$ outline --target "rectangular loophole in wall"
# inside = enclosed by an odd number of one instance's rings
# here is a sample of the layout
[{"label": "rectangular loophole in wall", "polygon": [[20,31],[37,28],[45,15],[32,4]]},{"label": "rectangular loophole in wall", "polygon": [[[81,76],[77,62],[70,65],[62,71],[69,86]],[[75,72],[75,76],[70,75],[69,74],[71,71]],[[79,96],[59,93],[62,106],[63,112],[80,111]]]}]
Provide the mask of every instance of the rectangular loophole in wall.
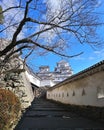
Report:
[{"label": "rectangular loophole in wall", "polygon": [[69,97],[69,93],[67,91],[67,97]]},{"label": "rectangular loophole in wall", "polygon": [[72,96],[75,96],[75,91],[73,91]]},{"label": "rectangular loophole in wall", "polygon": [[83,97],[86,93],[85,94],[85,89],[83,89],[82,91],[82,95]]},{"label": "rectangular loophole in wall", "polygon": [[64,93],[62,93],[62,97],[64,97]]}]

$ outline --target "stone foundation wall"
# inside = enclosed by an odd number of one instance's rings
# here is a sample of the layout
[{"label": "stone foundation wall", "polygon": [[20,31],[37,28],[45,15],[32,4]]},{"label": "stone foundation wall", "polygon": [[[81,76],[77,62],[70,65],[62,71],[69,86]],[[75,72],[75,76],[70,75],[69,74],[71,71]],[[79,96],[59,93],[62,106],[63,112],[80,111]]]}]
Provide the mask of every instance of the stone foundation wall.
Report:
[{"label": "stone foundation wall", "polygon": [[[7,55],[5,55],[1,57],[0,58],[0,88],[9,89],[15,93],[19,98],[21,102],[22,106],[22,108],[24,108],[28,107],[31,103],[34,97],[32,90],[31,84],[30,84],[28,79],[26,77],[25,71],[23,65],[23,63],[21,59],[17,53],[13,55],[11,56],[13,57],[11,57],[4,62],[5,56]],[[0,39],[0,50],[3,50],[9,43],[9,41],[4,39]]]},{"label": "stone foundation wall", "polygon": [[21,105],[23,109],[26,108],[31,105],[32,100],[33,102],[34,97],[31,85],[25,74],[25,72],[18,73],[16,72],[9,72],[11,73],[3,74],[0,78],[0,87],[6,89],[10,90],[15,93],[15,96],[16,94],[19,98],[21,102]]}]

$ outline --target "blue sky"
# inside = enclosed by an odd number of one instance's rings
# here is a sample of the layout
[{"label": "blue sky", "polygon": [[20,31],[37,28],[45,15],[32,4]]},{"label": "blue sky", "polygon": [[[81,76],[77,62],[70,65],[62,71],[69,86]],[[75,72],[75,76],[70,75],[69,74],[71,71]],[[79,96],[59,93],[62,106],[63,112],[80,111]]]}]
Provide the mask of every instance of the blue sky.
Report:
[{"label": "blue sky", "polygon": [[104,60],[104,48],[102,47],[95,49],[97,50],[92,49],[92,47],[88,45],[84,44],[86,45],[81,46],[77,44],[77,45],[75,44],[71,50],[70,48],[70,51],[74,51],[73,50],[77,52],[79,49],[84,52],[82,55],[69,59],[67,58],[63,58],[57,55],[52,54],[48,54],[45,56],[43,56],[39,57],[41,56],[38,57],[33,55],[32,54],[28,60],[28,64],[32,67],[34,71],[37,71],[38,67],[42,65],[48,65],[50,66],[50,70],[53,71],[55,66],[56,66],[56,63],[59,62],[59,61],[64,59],[65,60],[70,64],[72,68],[74,73],[76,73],[89,67],[98,62],[102,60]]},{"label": "blue sky", "polygon": [[[49,65],[50,67],[50,71],[53,71],[55,66],[56,66],[56,63],[63,59],[67,61],[71,66],[73,70],[74,73],[76,73],[87,68],[100,61],[104,59],[104,29],[104,25],[102,26],[100,26],[97,30],[98,36],[101,41],[101,46],[97,46],[93,48],[90,45],[86,44],[81,45],[76,39],[73,39],[73,40],[69,49],[67,49],[67,53],[70,55],[75,54],[82,52],[83,52],[83,54],[77,57],[71,58],[69,59],[63,58],[57,55],[55,55],[51,53],[44,56],[40,56],[33,54],[31,55],[27,61],[27,62],[29,65],[34,71],[34,72],[37,71],[38,67],[42,65]],[[98,13],[100,13],[100,21],[104,23],[104,3],[100,0],[98,0],[98,3],[102,3],[100,7],[97,10]],[[54,9],[58,9],[56,8],[60,5],[58,5],[57,1],[59,2],[60,0],[50,0],[50,1],[54,7]],[[8,3],[7,3],[7,0],[3,0],[5,5],[6,4],[6,2],[8,6],[10,5],[12,6],[15,2],[17,0],[8,0]],[[20,21],[20,19],[22,16],[22,14],[21,10],[20,12],[16,17],[15,21]],[[13,16],[16,11],[16,10],[13,11],[8,13],[10,14],[6,16],[14,17]],[[12,28],[12,33],[9,33],[8,37],[11,37],[14,30],[14,28]],[[22,37],[25,34],[21,34]],[[18,15],[21,15],[20,17]],[[32,13],[31,15],[33,15]],[[5,24],[7,24],[6,22]],[[28,33],[30,33],[29,31]],[[36,15],[35,16],[36,18]],[[8,23],[8,20],[7,21]]]},{"label": "blue sky", "polygon": [[[79,42],[74,39],[73,38],[73,42],[69,50],[66,51],[69,51],[69,55],[71,51],[71,54],[77,54],[75,53],[85,52],[81,55],[70,59],[63,58],[57,55],[51,54],[52,53],[45,55],[47,56],[42,56],[40,57],[32,55],[30,57],[27,62],[35,72],[37,70],[39,66],[44,65],[49,65],[50,67],[50,71],[53,71],[55,66],[56,66],[56,63],[63,59],[65,59],[71,66],[73,70],[74,74],[91,66],[103,60],[104,60],[104,41],[103,43],[104,39],[104,24],[103,26],[99,26],[99,28],[97,30],[98,36],[101,41],[101,46],[99,46],[91,47],[90,45],[86,44],[81,45]],[[100,21],[104,23],[104,2],[99,8],[97,11],[99,14],[100,12]]]}]

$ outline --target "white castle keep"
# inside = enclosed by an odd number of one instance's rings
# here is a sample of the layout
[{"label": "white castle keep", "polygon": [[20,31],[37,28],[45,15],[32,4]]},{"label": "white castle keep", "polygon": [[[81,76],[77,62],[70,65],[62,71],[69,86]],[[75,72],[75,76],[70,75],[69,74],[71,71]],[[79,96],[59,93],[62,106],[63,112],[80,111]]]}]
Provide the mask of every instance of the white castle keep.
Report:
[{"label": "white castle keep", "polygon": [[40,66],[39,68],[39,72],[35,74],[39,77],[40,77],[41,81],[40,80],[40,85],[41,87],[45,86],[49,86],[50,87],[68,78],[69,77],[73,74],[73,72],[70,65],[69,64],[69,63],[63,60],[61,60],[61,61],[57,63],[57,65],[54,70],[55,71],[51,72],[49,66]]}]

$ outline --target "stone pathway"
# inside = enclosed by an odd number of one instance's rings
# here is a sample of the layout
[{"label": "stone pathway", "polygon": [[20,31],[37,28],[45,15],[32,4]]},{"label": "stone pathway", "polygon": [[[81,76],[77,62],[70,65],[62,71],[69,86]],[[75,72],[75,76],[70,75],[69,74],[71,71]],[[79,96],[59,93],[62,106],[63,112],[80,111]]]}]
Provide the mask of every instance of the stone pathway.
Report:
[{"label": "stone pathway", "polygon": [[44,99],[39,98],[41,99],[35,99],[32,104],[27,110],[23,117],[18,124],[15,129],[16,130],[104,130],[104,123],[102,123],[95,121],[90,120],[79,116],[74,113],[70,112],[71,111],[67,108],[65,108],[65,106],[54,103]]}]

